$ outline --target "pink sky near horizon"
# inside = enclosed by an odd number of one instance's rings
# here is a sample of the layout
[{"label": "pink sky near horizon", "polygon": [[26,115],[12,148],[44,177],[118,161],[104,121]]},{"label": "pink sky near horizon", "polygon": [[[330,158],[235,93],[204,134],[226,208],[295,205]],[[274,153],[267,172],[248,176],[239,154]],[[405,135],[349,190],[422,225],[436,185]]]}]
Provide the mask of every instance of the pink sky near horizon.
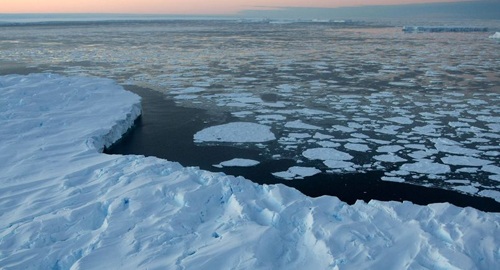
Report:
[{"label": "pink sky near horizon", "polygon": [[204,14],[209,15],[213,14],[226,15],[235,14],[243,10],[270,9],[274,7],[323,7],[328,8],[352,6],[375,5],[392,5],[422,3],[447,2],[459,2],[465,0],[310,0],[306,2],[302,0],[189,0],[106,0],[0,0],[0,13],[138,13],[161,14],[187,14],[200,15]]}]

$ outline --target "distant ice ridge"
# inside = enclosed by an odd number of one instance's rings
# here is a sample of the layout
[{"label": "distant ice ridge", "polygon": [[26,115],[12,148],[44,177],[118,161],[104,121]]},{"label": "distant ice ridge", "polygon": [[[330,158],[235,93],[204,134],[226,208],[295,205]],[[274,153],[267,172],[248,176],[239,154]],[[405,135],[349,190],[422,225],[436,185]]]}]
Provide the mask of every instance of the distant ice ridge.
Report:
[{"label": "distant ice ridge", "polygon": [[[481,212],[471,208],[459,208],[446,203],[420,207],[411,203],[383,202],[357,203],[351,207],[334,197],[307,198],[296,190],[280,185],[258,185],[242,178],[209,172],[152,157],[109,155],[98,153],[100,149],[117,138],[120,133],[132,125],[131,119],[140,114],[139,98],[106,79],[61,76],[45,74],[34,74],[26,76],[13,75],[0,77],[0,221],[0,268],[5,269],[114,269],[119,268],[140,269],[155,268],[178,269],[495,269],[500,259],[500,214]],[[290,168],[290,174],[304,173],[308,168]],[[320,154],[327,150],[316,150]]]},{"label": "distant ice ridge", "polygon": [[477,27],[455,26],[404,26],[403,29],[404,32],[487,32],[489,28],[483,27]]},{"label": "distant ice ridge", "polygon": [[489,38],[494,39],[500,39],[500,32],[496,32],[496,33],[490,36],[489,37]]}]

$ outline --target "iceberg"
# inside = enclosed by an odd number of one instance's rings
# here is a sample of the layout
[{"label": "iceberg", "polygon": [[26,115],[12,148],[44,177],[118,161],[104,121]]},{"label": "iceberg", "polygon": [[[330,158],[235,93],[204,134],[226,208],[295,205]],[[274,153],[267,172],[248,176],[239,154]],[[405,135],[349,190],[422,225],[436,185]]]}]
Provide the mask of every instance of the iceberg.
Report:
[{"label": "iceberg", "polygon": [[440,32],[487,32],[489,28],[485,27],[477,27],[457,26],[404,26],[403,28],[403,32],[411,33],[414,32],[429,32],[433,33]]},{"label": "iceberg", "polygon": [[500,39],[500,32],[495,32],[495,34],[489,36],[490,39]]},{"label": "iceberg", "polygon": [[[420,206],[407,202],[358,202],[351,206],[330,195],[310,199],[294,189],[281,185],[258,185],[243,178],[210,172],[153,157],[112,155],[103,154],[101,150],[121,137],[141,113],[140,98],[107,79],[40,74],[0,76],[0,172],[0,268],[5,269],[159,269],[414,269],[429,268],[452,269],[494,269],[498,266],[500,239],[500,214],[483,212],[470,208],[461,208],[445,203]],[[325,150],[313,150],[312,156],[336,154]]]}]

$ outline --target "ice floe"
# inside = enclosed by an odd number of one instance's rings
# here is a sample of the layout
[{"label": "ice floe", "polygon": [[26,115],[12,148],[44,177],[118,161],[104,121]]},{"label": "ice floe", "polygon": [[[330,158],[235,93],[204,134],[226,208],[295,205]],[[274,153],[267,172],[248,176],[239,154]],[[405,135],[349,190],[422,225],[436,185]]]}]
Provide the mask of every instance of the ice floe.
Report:
[{"label": "ice floe", "polygon": [[322,172],[320,170],[312,167],[308,167],[292,166],[294,167],[290,167],[287,171],[279,172],[272,173],[274,176],[285,179],[289,180],[298,179],[302,179],[305,177],[312,176]]},{"label": "ice floe", "polygon": [[478,188],[471,186],[467,185],[465,186],[454,186],[453,189],[466,193],[472,194],[476,194],[479,190]]},{"label": "ice floe", "polygon": [[310,148],[312,149],[308,149],[302,153],[303,156],[311,160],[351,160],[353,157],[347,153],[331,148]]},{"label": "ice floe", "polygon": [[331,169],[341,169],[338,171],[354,171],[356,166],[354,163],[346,161],[340,160],[336,160],[330,159],[328,160],[324,160],[323,163],[326,166]]},{"label": "ice floe", "polygon": [[377,155],[373,157],[375,159],[379,161],[386,162],[396,163],[408,161],[405,159],[400,157],[400,156],[390,153],[392,154]]},{"label": "ice floe", "polygon": [[209,127],[198,132],[194,136],[195,142],[233,142],[250,143],[271,141],[276,139],[275,135],[271,131],[269,126],[254,123],[244,122],[235,122],[231,123]]},{"label": "ice floe", "polygon": [[351,150],[361,152],[366,152],[371,150],[371,149],[368,145],[364,144],[354,143],[348,143],[344,145],[345,148]]},{"label": "ice floe", "polygon": [[436,163],[430,160],[422,159],[414,163],[406,163],[402,165],[400,169],[404,171],[415,172],[425,174],[442,174],[449,173],[451,170],[449,166],[444,164]]},{"label": "ice floe", "polygon": [[386,145],[378,147],[376,151],[379,152],[383,152],[394,153],[399,151],[405,148],[401,147],[403,146],[395,145]]},{"label": "ice floe", "polygon": [[380,178],[382,179],[380,180],[394,182],[398,182],[400,183],[405,182],[404,178],[398,177],[386,176],[384,176]]},{"label": "ice floe", "polygon": [[446,164],[452,165],[471,166],[484,166],[492,163],[492,161],[488,160],[481,159],[468,156],[447,156],[440,159]]},{"label": "ice floe", "polygon": [[481,168],[484,171],[500,175],[500,166],[494,165],[486,165]]},{"label": "ice floe", "polygon": [[297,121],[292,121],[288,122],[284,125],[286,128],[301,129],[317,130],[321,129],[320,127],[305,123],[304,123],[300,120],[295,120]]},{"label": "ice floe", "polygon": [[221,168],[222,167],[251,167],[259,164],[260,162],[255,160],[238,158],[235,158],[230,160],[221,162],[221,163],[212,166]]},{"label": "ice floe", "polygon": [[399,124],[401,124],[408,125],[413,123],[413,119],[412,121],[409,117],[405,117],[399,116],[401,117],[393,117],[385,119]]}]

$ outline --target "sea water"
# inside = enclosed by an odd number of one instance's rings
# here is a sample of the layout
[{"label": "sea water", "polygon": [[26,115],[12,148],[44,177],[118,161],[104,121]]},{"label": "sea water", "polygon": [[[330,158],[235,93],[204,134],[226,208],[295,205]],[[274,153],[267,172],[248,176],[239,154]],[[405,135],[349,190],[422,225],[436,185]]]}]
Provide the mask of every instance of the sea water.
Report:
[{"label": "sea water", "polygon": [[[149,88],[161,93],[155,96],[156,110],[165,109],[169,114],[159,114],[178,123],[171,137],[154,135],[163,126],[141,130],[154,133],[146,141],[132,131],[131,136],[140,139],[127,141],[135,150],[122,153],[156,155],[191,166],[246,176],[257,182],[294,184],[314,196],[322,195],[318,190],[337,190],[353,182],[360,186],[360,192],[345,192],[364,194],[370,189],[365,181],[385,181],[391,185],[379,190],[397,189],[392,185],[403,183],[500,199],[500,97],[498,41],[487,38],[491,33],[429,33],[405,34],[398,25],[317,23],[295,22],[275,24],[267,21],[207,20],[97,20],[81,22],[77,21],[68,22],[5,24],[0,31],[0,73],[17,73],[37,71],[111,78],[132,89]],[[209,128],[234,122],[249,122],[268,127],[277,139],[263,142],[194,141],[195,134]],[[236,158],[244,158],[260,162],[255,168],[213,166]],[[314,176],[305,176],[302,172],[322,172]],[[317,181],[326,175],[329,180]],[[170,111],[177,107],[177,114]]]}]

